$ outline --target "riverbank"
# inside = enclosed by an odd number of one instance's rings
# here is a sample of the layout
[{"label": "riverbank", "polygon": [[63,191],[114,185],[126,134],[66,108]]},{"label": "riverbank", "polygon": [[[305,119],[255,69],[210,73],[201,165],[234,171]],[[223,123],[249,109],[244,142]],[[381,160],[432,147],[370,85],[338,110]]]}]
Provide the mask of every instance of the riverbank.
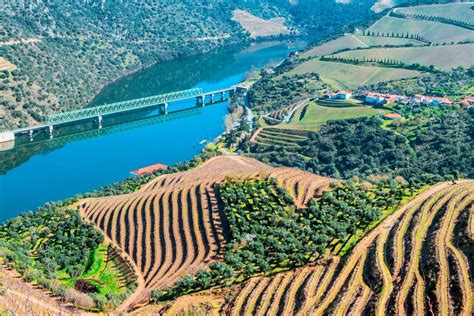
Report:
[{"label": "riverbank", "polygon": [[[118,128],[107,129],[105,133],[93,131],[73,137],[28,143],[0,153],[0,222],[16,216],[21,212],[33,210],[49,201],[61,200],[79,193],[88,192],[129,177],[129,172],[158,162],[170,166],[190,159],[200,153],[205,144],[200,144],[203,139],[211,141],[225,131],[224,123],[225,117],[228,113],[228,103],[221,103],[201,108],[196,108],[186,116],[176,120],[152,120],[137,124],[126,124]],[[107,103],[155,95],[167,91],[175,91],[198,87],[206,91],[214,91],[237,84],[246,79],[248,73],[279,63],[293,51],[306,47],[306,42],[273,41],[269,43],[253,44],[248,48],[226,47],[208,54],[159,64],[117,81],[105,89],[97,98],[97,102]],[[196,103],[192,102],[178,105],[184,108],[194,107]],[[126,121],[126,117],[120,117],[120,121]],[[105,124],[110,123],[105,117]]]}]

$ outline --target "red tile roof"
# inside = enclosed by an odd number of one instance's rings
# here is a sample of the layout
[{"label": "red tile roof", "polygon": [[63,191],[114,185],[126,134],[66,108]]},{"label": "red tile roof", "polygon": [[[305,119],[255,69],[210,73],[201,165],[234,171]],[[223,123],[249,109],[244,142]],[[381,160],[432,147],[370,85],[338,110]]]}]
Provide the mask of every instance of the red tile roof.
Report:
[{"label": "red tile roof", "polygon": [[131,173],[135,175],[142,176],[148,173],[152,173],[157,170],[163,169],[167,169],[169,167],[163,164],[155,164],[153,165],[149,166],[132,171]]}]

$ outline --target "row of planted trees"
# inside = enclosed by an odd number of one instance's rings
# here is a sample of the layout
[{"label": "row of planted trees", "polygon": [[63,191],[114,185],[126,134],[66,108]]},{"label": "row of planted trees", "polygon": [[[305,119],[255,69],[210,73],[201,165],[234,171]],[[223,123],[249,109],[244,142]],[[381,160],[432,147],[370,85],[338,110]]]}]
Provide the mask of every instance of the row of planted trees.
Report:
[{"label": "row of planted trees", "polygon": [[[474,25],[466,21],[443,17],[438,16],[434,16],[422,14],[408,14],[399,12],[399,10],[392,10],[390,13],[391,16],[401,18],[410,18],[419,20],[423,20],[437,22],[447,24],[449,24],[460,27],[465,28],[470,30],[474,30]],[[466,10],[468,10],[467,7]]]}]

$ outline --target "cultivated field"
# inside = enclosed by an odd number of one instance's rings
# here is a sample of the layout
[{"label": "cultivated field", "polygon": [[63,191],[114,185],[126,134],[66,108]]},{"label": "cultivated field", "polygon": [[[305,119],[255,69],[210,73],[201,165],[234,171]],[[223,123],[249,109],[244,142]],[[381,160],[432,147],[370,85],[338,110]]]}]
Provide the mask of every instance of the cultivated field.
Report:
[{"label": "cultivated field", "polygon": [[386,37],[366,36],[359,34],[346,34],[336,39],[315,47],[300,55],[304,58],[307,57],[313,57],[317,56],[319,57],[337,52],[344,49],[366,48],[374,46],[397,45],[405,45],[410,44],[415,46],[424,45],[424,43],[413,39],[390,37]]},{"label": "cultivated field", "polygon": [[359,60],[370,59],[383,60],[387,58],[408,64],[418,63],[425,66],[433,65],[438,68],[444,70],[448,70],[460,66],[468,68],[474,64],[474,56],[471,51],[474,51],[474,44],[464,44],[460,45],[430,46],[406,48],[376,48],[343,52],[333,56]]},{"label": "cultivated field", "polygon": [[435,5],[424,5],[422,6],[398,8],[397,11],[398,12],[411,15],[424,15],[428,16],[445,18],[450,19],[462,21],[472,24],[474,24],[474,12],[471,8],[474,4],[473,2],[469,2],[465,3],[455,3]]},{"label": "cultivated field", "polygon": [[386,111],[368,106],[335,107],[322,106],[312,101],[308,106],[301,121],[296,115],[288,124],[282,124],[281,128],[289,128],[310,130],[314,130],[323,125],[330,120],[337,120],[354,118],[367,117],[385,113]]},{"label": "cultivated field", "polygon": [[140,277],[138,291],[126,303],[123,309],[147,300],[151,289],[164,289],[186,275],[194,273],[208,266],[212,261],[221,259],[229,236],[224,216],[218,204],[214,189],[216,183],[222,182],[229,178],[244,178],[275,177],[280,185],[285,188],[293,195],[298,206],[304,205],[314,195],[316,190],[327,187],[334,180],[317,176],[294,169],[284,168],[273,168],[250,158],[231,156],[221,156],[208,161],[200,167],[189,171],[161,176],[147,184],[137,192],[126,195],[83,200],[80,203],[82,215],[97,225],[99,229],[131,258]]},{"label": "cultivated field", "polygon": [[[470,315],[472,310],[472,293],[469,272],[469,263],[461,249],[456,248],[456,239],[453,233],[455,225],[459,225],[458,217],[463,216],[463,221],[467,222],[474,205],[474,182],[470,181],[456,185],[440,184],[425,192],[387,218],[375,229],[360,241],[346,260],[335,257],[331,259],[324,265],[304,268],[271,277],[254,278],[248,282],[230,305],[234,315],[250,312],[290,315],[324,314],[331,313],[343,315],[350,314],[358,315],[363,312],[382,314],[423,314],[430,310],[436,314],[448,315],[453,314]],[[459,232],[463,238],[467,238],[470,228],[466,226],[466,230]]]},{"label": "cultivated field", "polygon": [[[256,277],[224,293],[229,301],[222,306],[209,306],[209,313],[218,312],[234,315],[321,315],[325,314],[346,315],[374,314],[383,315],[422,315],[430,312],[436,315],[471,315],[473,306],[472,289],[472,258],[466,257],[473,242],[474,228],[472,224],[474,213],[474,180],[456,184],[441,183],[425,191],[390,215],[358,243],[346,258],[336,256],[328,257],[315,266],[308,266],[270,276]],[[188,298],[184,297],[173,303],[158,307],[162,312],[170,308],[175,308],[184,301],[191,302],[198,296],[194,295]],[[197,300],[197,305],[204,302]]]},{"label": "cultivated field", "polygon": [[336,88],[350,89],[354,89],[363,85],[374,84],[385,81],[396,80],[400,79],[417,77],[421,75],[419,71],[366,66],[352,65],[334,62],[324,62],[316,59],[312,59],[299,65],[286,74],[290,76],[294,74],[301,74],[313,72],[319,73],[323,81],[325,81]]},{"label": "cultivated field", "polygon": [[399,18],[389,16],[385,16],[376,22],[368,29],[371,33],[388,34],[396,33],[403,34],[410,34],[418,35],[427,40],[433,43],[443,44],[444,43],[457,43],[465,41],[474,41],[474,32],[470,30],[456,26],[448,24],[422,20],[414,20]]},{"label": "cultivated field", "polygon": [[306,136],[289,131],[281,128],[262,128],[255,132],[256,133],[252,136],[251,143],[258,144],[264,146],[282,146],[290,148],[297,147],[308,139]]},{"label": "cultivated field", "polygon": [[74,315],[73,309],[68,308],[68,306],[62,305],[45,291],[34,287],[22,280],[16,272],[7,269],[2,265],[0,265],[0,315],[14,315],[18,316],[41,315]]}]

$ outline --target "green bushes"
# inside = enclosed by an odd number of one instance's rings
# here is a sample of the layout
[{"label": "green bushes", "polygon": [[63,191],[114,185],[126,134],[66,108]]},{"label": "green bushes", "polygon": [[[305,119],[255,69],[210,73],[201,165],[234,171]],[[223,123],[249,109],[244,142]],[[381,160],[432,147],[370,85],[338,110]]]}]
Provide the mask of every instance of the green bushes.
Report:
[{"label": "green bushes", "polygon": [[378,117],[330,121],[316,132],[310,134],[308,139],[298,147],[253,145],[249,155],[267,163],[298,168],[326,176],[347,179],[353,176],[365,177],[375,174],[401,175],[410,182],[430,182],[461,177],[474,177],[472,161],[468,158],[473,156],[472,130],[474,126],[473,112],[453,109],[445,111],[425,111],[399,122],[392,122],[389,128],[382,127],[382,122]]},{"label": "green bushes", "polygon": [[162,301],[172,299],[188,293],[216,286],[222,286],[242,281],[249,277],[262,273],[266,274],[303,265],[318,259],[328,250],[332,252],[342,250],[346,244],[357,232],[365,230],[369,225],[379,220],[383,213],[394,209],[403,198],[412,194],[414,187],[409,188],[408,183],[401,178],[396,179],[385,178],[377,181],[360,183],[351,181],[344,184],[335,184],[333,191],[324,193],[320,200],[311,200],[306,209],[297,209],[292,198],[287,191],[276,185],[275,179],[252,180],[241,182],[227,182],[218,187],[218,196],[227,219],[231,234],[231,239],[227,244],[223,262],[216,262],[211,265],[209,271],[202,270],[191,276],[186,276],[164,292],[153,292],[153,299]]},{"label": "green bushes", "polygon": [[252,88],[248,93],[248,98],[251,108],[259,112],[264,113],[284,107],[306,97],[314,95],[318,89],[322,86],[322,82],[319,81],[319,75],[315,73],[308,73],[308,74],[289,76],[284,76],[281,78],[273,78],[272,76],[264,75]]}]

